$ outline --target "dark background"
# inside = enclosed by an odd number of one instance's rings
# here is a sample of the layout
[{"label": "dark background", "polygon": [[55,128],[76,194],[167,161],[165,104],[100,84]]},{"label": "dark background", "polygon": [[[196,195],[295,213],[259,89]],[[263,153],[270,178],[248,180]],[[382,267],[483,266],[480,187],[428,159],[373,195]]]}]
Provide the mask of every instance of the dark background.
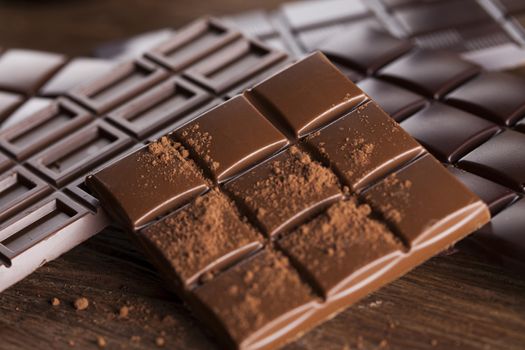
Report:
[{"label": "dark background", "polygon": [[198,17],[209,14],[218,16],[228,14],[233,14],[257,8],[271,9],[277,7],[284,0],[86,0],[36,0],[32,1],[22,0],[0,1],[0,47],[14,47],[38,49],[60,52],[72,55],[85,55],[90,53],[92,49],[101,44],[110,41],[123,39],[152,30],[169,27],[176,28],[189,22]]}]

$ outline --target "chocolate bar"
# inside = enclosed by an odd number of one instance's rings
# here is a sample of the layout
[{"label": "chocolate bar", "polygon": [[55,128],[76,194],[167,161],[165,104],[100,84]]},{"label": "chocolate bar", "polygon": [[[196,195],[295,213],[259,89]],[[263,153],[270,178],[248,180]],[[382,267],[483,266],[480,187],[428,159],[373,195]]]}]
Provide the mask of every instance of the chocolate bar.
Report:
[{"label": "chocolate bar", "polygon": [[[521,1],[429,1],[397,0],[365,1],[334,0],[295,2],[286,4],[274,12],[259,11],[231,16],[227,18],[235,26],[269,43],[298,54],[314,50],[322,50],[349,78],[354,81],[406,130],[426,147],[439,160],[453,166],[448,168],[487,203],[494,215],[510,210],[525,194],[518,175],[523,173],[523,161],[516,152],[524,146],[521,136],[501,139],[500,147],[484,147],[477,154],[485,154],[475,165],[461,159],[481,145],[505,130],[525,131],[524,67],[525,51],[524,7]],[[516,239],[521,226],[516,216],[509,216],[514,218],[510,232],[486,229],[479,237],[475,234],[458,246],[470,250],[476,250],[496,261],[521,271],[524,265],[525,249]],[[496,167],[495,159],[508,160],[501,169]],[[447,49],[461,54],[440,52],[434,49]],[[486,238],[486,232],[493,232],[490,240]],[[504,247],[511,247],[517,253],[509,254],[510,250]],[[489,160],[493,163],[487,168]]]},{"label": "chocolate bar", "polygon": [[126,226],[177,293],[224,346],[233,349],[271,349],[283,344],[337,313],[372,291],[391,281],[490,221],[488,207],[448,171],[364,93],[320,53],[314,53],[159,139],[87,177],[87,186],[96,194],[107,213],[116,221]]},{"label": "chocolate bar", "polygon": [[[199,20],[171,37],[146,55],[117,64],[108,60],[79,58],[70,59],[58,54],[20,50],[7,50],[0,58],[0,231],[0,291],[28,275],[42,264],[55,258],[111,224],[83,181],[86,175],[134,150],[145,142],[188,122],[233,94],[254,79],[262,79],[289,61],[286,54],[271,48],[256,40],[247,38],[237,31],[216,20]],[[172,64],[173,55],[184,58],[183,69]]]}]

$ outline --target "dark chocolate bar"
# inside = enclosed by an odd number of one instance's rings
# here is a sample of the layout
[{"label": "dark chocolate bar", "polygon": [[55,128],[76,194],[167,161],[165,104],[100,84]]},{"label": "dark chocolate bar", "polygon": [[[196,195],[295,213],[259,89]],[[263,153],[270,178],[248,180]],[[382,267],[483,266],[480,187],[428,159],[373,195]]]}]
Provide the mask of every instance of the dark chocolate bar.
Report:
[{"label": "dark chocolate bar", "polygon": [[[293,2],[272,13],[253,12],[231,16],[227,19],[236,26],[269,43],[286,49],[295,54],[318,50],[324,52],[348,77],[354,81],[413,136],[441,161],[456,166],[450,169],[488,204],[493,214],[512,209],[512,204],[525,195],[519,176],[524,173],[519,151],[524,145],[519,137],[501,139],[507,142],[493,143],[474,154],[481,157],[475,163],[460,159],[504,130],[525,131],[525,68],[525,28],[525,8],[522,1],[451,1],[445,0],[431,1],[397,0],[364,1],[334,0]],[[483,254],[498,258],[493,259],[522,269],[525,264],[525,251],[509,256],[503,246],[522,247],[498,229],[490,239],[498,244],[488,244],[489,240],[474,235],[463,247],[479,249]],[[460,52],[461,56],[448,52],[439,52],[434,49],[445,49]],[[323,15],[317,15],[323,5]],[[512,170],[507,164],[517,164]]]},{"label": "dark chocolate bar", "polygon": [[[199,20],[160,43],[158,48],[141,57],[117,64],[108,60],[82,58],[68,59],[62,55],[24,50],[7,50],[0,58],[0,204],[0,291],[26,276],[45,262],[55,258],[109,225],[106,215],[85,185],[83,179],[89,173],[120,158],[145,142],[188,122],[233,94],[254,79],[258,81],[273,73],[289,61],[286,54],[268,47],[256,40],[248,39],[241,34],[216,20]],[[173,66],[173,56],[180,66]],[[224,176],[228,176],[228,169],[224,169]]]},{"label": "dark chocolate bar", "polygon": [[87,177],[87,186],[96,194],[107,213],[116,221],[127,227],[172,287],[224,346],[233,349],[272,349],[287,342],[334,315],[367,294],[393,280],[490,221],[488,207],[408,134],[375,103],[320,53],[314,53],[148,145]]}]

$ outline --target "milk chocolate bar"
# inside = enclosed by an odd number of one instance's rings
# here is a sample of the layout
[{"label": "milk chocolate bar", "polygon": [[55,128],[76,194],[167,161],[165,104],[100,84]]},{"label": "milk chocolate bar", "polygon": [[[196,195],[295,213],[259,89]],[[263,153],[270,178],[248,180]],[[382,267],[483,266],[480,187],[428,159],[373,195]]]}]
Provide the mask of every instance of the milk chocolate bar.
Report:
[{"label": "milk chocolate bar", "polygon": [[[141,57],[119,63],[98,59],[69,59],[62,55],[24,50],[7,50],[0,57],[0,161],[0,291],[26,276],[44,263],[53,259],[95,234],[111,223],[83,182],[86,175],[134,150],[145,142],[188,122],[230,96],[254,79],[262,79],[289,61],[285,53],[268,47],[259,41],[247,38],[237,31],[212,18],[195,22],[160,44],[159,48]],[[184,60],[183,68],[173,66],[172,58]]]},{"label": "milk chocolate bar", "polygon": [[89,176],[86,185],[96,194],[107,213],[127,228],[162,272],[167,281],[225,348],[236,349],[272,349],[287,342],[347,307],[365,295],[398,277],[488,222],[491,216],[486,205],[408,134],[375,103],[320,53],[314,53],[157,140]]}]

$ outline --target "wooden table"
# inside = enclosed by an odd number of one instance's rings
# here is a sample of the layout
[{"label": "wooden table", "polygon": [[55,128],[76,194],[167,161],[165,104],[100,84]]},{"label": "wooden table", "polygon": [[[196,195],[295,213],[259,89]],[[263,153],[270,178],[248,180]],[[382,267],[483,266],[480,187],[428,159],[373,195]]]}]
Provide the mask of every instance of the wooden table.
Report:
[{"label": "wooden table", "polygon": [[[156,338],[163,338],[168,349],[213,349],[217,348],[180,301],[167,291],[153,268],[128,240],[125,234],[114,230],[107,230],[51,263],[0,295],[0,349],[44,349],[97,348],[97,337],[103,337],[109,349],[156,349]],[[477,257],[459,253],[449,256],[436,257],[399,280],[378,291],[285,348],[293,349],[525,349],[525,278],[504,269],[484,263]],[[101,43],[168,26],[177,27],[205,13],[221,14],[238,12],[254,7],[272,7],[281,1],[255,0],[202,1],[186,0],[139,0],[129,1],[105,0],[81,1],[18,1],[0,1],[0,45],[6,47],[24,47],[64,52],[72,55],[85,54]],[[88,298],[90,305],[87,310],[77,311],[73,306],[74,300],[81,296]],[[119,317],[119,310],[126,304],[130,309],[128,317]],[[61,302],[59,306],[51,306],[50,299],[57,297]]]}]

